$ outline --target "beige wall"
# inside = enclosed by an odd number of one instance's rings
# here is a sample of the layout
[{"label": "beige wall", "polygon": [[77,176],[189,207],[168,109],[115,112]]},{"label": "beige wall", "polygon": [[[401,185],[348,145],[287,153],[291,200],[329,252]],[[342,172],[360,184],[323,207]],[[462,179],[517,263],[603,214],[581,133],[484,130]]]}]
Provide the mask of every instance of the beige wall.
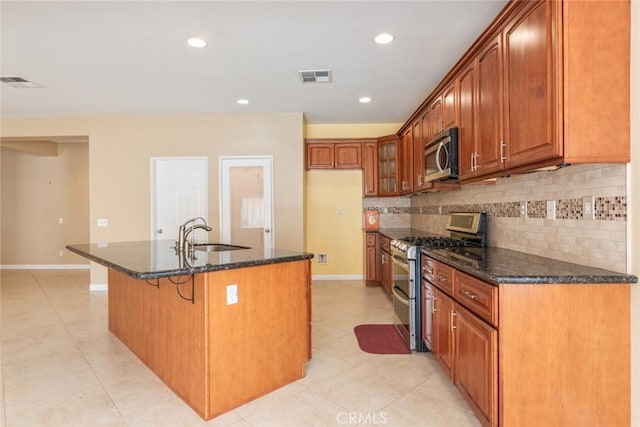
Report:
[{"label": "beige wall", "polygon": [[[1,167],[2,220],[0,232],[2,247],[0,254],[0,265],[18,265],[89,264],[87,260],[64,249],[67,244],[85,242],[89,240],[89,188],[88,149],[87,144],[57,144],[57,155],[40,156],[21,151],[3,148]],[[59,224],[59,218],[63,218],[63,224]],[[61,249],[64,256],[58,255]]]},{"label": "beige wall", "polygon": [[[640,277],[640,0],[631,0],[632,18],[631,57],[631,154],[632,162],[628,167],[629,207],[629,255],[628,260],[629,272]],[[640,285],[636,284],[632,288],[632,323],[631,327],[632,341],[632,426],[640,427]]]},{"label": "beige wall", "polygon": [[[66,135],[87,135],[89,140],[90,242],[144,240],[150,239],[150,158],[166,156],[207,156],[209,160],[209,223],[214,226],[213,238],[219,237],[218,192],[218,156],[272,155],[274,159],[274,191],[276,247],[303,251],[303,177],[303,114],[209,114],[177,116],[121,116],[42,118],[2,118],[2,137]],[[106,283],[106,269],[92,264],[91,281],[94,285]],[[96,228],[96,218],[108,218],[109,226],[105,228]]]},{"label": "beige wall", "polygon": [[[312,273],[315,278],[333,278],[356,279],[362,278],[364,269],[363,252],[364,239],[362,228],[362,172],[358,170],[312,170],[306,172],[306,206],[305,210],[306,226],[306,236],[305,249],[317,255],[312,262]],[[305,125],[305,138],[374,138],[395,133],[400,126],[397,122],[389,124],[339,124]],[[318,264],[317,253],[324,253],[328,255],[328,264]]]}]

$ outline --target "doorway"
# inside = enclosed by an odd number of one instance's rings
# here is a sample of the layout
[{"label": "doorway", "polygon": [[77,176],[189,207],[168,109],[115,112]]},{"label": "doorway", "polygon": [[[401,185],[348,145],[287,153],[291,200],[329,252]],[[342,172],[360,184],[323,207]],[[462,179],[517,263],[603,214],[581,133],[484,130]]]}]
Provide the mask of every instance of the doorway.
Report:
[{"label": "doorway", "polygon": [[273,203],[272,166],[273,158],[269,156],[257,156],[253,157],[220,157],[220,220],[221,242],[230,243],[254,247],[272,248],[275,241],[275,234],[273,228]]},{"label": "doorway", "polygon": [[[199,217],[207,219],[208,211],[208,182],[207,157],[156,157],[151,159],[151,240],[176,240],[179,226],[190,218]],[[206,239],[207,235],[201,234],[195,239]],[[206,233],[201,230],[195,230],[199,232]]]}]

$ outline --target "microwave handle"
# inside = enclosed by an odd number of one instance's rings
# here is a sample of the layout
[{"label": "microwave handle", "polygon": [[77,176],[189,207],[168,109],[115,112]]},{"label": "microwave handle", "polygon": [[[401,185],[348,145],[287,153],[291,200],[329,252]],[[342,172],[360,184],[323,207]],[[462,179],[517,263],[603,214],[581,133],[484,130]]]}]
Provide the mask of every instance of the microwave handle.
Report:
[{"label": "microwave handle", "polygon": [[440,163],[440,156],[441,150],[445,150],[447,162],[449,158],[449,154],[445,145],[444,142],[441,142],[438,147],[436,154],[436,165],[440,173],[444,173],[444,169]]}]

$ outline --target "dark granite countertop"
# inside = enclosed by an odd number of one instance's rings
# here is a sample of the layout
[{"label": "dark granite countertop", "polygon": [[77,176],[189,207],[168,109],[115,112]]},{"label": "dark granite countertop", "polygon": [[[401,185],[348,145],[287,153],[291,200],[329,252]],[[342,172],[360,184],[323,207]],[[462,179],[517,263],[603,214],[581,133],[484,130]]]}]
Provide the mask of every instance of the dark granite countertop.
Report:
[{"label": "dark granite countertop", "polygon": [[480,250],[477,256],[477,260],[473,263],[456,254],[465,250],[459,248],[423,249],[423,253],[437,260],[494,285],[503,284],[594,284],[637,283],[637,278],[634,276],[606,270],[552,259],[501,248],[489,247]]},{"label": "dark granite countertop", "polygon": [[99,244],[76,244],[66,246],[69,250],[104,266],[137,279],[149,279],[248,267],[309,259],[313,258],[313,254],[273,248],[256,248],[217,252],[206,252],[196,251],[196,260],[184,259],[184,256],[176,254],[173,247],[176,243],[172,240],[160,240],[156,241],[144,241],[122,242]]}]

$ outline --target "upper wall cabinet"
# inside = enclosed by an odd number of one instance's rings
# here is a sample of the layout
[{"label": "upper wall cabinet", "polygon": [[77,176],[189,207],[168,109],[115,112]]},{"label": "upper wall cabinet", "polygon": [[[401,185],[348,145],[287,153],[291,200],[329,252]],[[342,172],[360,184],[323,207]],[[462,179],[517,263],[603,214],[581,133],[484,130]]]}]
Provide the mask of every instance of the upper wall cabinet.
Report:
[{"label": "upper wall cabinet", "polygon": [[306,163],[307,169],[362,169],[362,143],[359,141],[349,140],[349,142],[336,142],[337,140],[328,140],[308,139],[306,142]]},{"label": "upper wall cabinet", "polygon": [[[476,71],[476,149],[470,174],[463,174],[462,179],[492,176],[569,163],[612,163],[629,161],[629,37],[630,18],[628,2],[586,2],[545,0],[518,2],[495,36],[489,37],[473,60]],[[606,93],[617,93],[610,102],[596,102]],[[468,148],[461,148],[461,157],[470,155]],[[464,143],[473,136],[462,136]]]},{"label": "upper wall cabinet", "polygon": [[389,135],[378,139],[378,175],[379,179],[378,192],[378,196],[394,196],[398,195],[398,151],[399,139],[397,135]]},{"label": "upper wall cabinet", "polygon": [[440,130],[454,125],[459,127],[460,180],[466,182],[571,163],[624,163],[630,160],[630,101],[629,96],[630,48],[630,2],[623,1],[515,0],[510,2],[400,130],[401,135],[427,113],[429,126],[422,123],[422,141],[428,140]]}]

